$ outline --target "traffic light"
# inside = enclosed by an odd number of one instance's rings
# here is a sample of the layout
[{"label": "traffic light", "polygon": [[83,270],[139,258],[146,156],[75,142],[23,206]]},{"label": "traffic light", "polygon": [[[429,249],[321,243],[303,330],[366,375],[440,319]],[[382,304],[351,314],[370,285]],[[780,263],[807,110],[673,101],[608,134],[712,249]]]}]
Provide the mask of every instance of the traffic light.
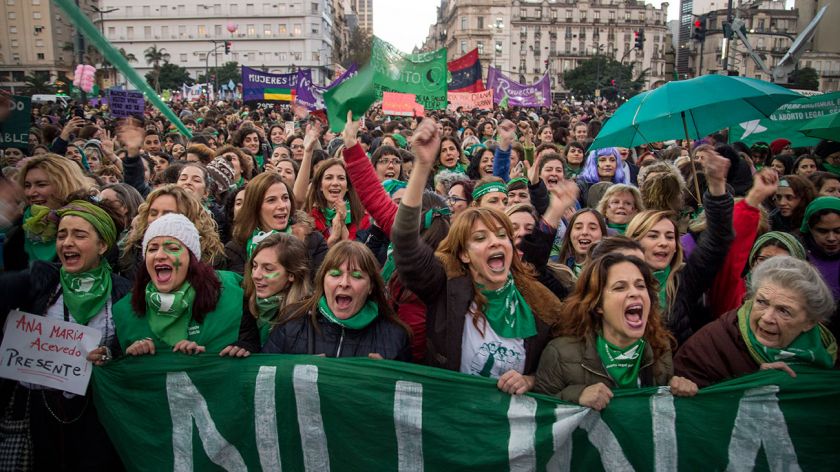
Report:
[{"label": "traffic light", "polygon": [[634,48],[639,49],[643,49],[645,40],[644,34],[644,30],[640,30],[636,32],[634,32],[635,40],[635,44]]},{"label": "traffic light", "polygon": [[225,54],[229,54],[231,50],[232,42],[233,41],[226,41],[224,42]]},{"label": "traffic light", "polygon": [[705,38],[707,30],[707,15],[702,15],[697,18],[694,22],[694,27],[693,32],[692,39],[696,41],[701,42],[705,41]]},{"label": "traffic light", "polygon": [[545,69],[547,70],[549,66],[549,60],[547,59],[545,60],[544,61]]}]

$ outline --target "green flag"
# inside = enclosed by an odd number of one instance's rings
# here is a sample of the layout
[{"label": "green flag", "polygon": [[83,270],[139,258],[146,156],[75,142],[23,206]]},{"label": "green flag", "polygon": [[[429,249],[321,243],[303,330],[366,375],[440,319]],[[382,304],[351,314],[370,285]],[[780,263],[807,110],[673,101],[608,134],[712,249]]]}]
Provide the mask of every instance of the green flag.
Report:
[{"label": "green flag", "polygon": [[323,96],[330,128],[334,132],[339,133],[344,129],[348,111],[352,111],[354,120],[361,118],[364,114],[377,99],[374,87],[374,69],[369,65],[360,70],[356,75],[338,85],[326,91]]},{"label": "green flag", "polygon": [[446,48],[431,52],[415,54],[407,54],[400,51],[392,45],[374,36],[371,53],[371,64],[376,72],[374,80],[378,97],[382,99],[382,92],[395,92],[415,94],[417,103],[423,105],[426,110],[438,110],[445,109],[447,105],[447,75]]},{"label": "green flag", "polygon": [[291,470],[324,471],[379,470],[395,471],[502,470],[833,470],[840,461],[840,427],[840,371],[797,367],[797,379],[779,371],[764,371],[703,389],[695,398],[675,398],[664,388],[619,390],[602,413],[540,395],[512,396],[498,391],[495,380],[406,363],[360,359],[329,359],[316,356],[262,355],[239,358],[159,352],[153,356],[125,357],[93,370],[93,391],[97,412],[128,470]]},{"label": "green flag", "polygon": [[778,138],[788,139],[793,147],[816,146],[821,139],[808,137],[798,130],[812,119],[832,113],[840,112],[840,92],[833,92],[824,94],[810,96],[795,100],[783,105],[772,114],[769,119],[753,120],[737,124],[730,128],[730,142],[740,141],[750,145],[761,141],[769,143]]}]

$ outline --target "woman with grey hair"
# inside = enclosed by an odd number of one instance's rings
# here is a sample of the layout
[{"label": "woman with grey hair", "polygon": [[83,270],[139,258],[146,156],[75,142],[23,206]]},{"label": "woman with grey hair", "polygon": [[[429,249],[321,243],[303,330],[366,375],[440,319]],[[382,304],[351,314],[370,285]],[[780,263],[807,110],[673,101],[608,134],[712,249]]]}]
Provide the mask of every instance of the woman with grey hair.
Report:
[{"label": "woman with grey hair", "polygon": [[790,256],[778,256],[767,260],[753,271],[748,298],[740,308],[729,312],[700,330],[683,345],[674,359],[675,373],[693,381],[702,387],[730,378],[766,369],[778,369],[796,377],[791,365],[802,364],[829,369],[837,369],[837,341],[824,325],[835,312],[834,297],[817,269],[807,262]]}]

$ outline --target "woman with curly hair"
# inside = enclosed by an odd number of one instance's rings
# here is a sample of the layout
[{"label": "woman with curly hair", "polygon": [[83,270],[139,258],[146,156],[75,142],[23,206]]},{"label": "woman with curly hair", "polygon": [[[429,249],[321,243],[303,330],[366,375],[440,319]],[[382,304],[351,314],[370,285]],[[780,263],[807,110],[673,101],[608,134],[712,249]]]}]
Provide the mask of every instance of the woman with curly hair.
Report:
[{"label": "woman with curly hair", "polygon": [[145,231],[151,223],[165,214],[176,213],[184,215],[193,222],[202,236],[202,252],[199,259],[210,265],[219,266],[224,260],[224,247],[221,242],[217,226],[212,217],[192,193],[174,184],[168,184],[156,189],[149,194],[144,203],[139,206],[137,216],[134,221],[134,226],[125,239],[124,247],[119,262],[119,273],[130,280],[134,280],[138,266],[142,261],[141,245]]},{"label": "woman with curly hair", "polygon": [[694,396],[698,391],[697,385],[685,378],[674,376],[672,357],[673,337],[663,325],[656,293],[657,283],[644,261],[632,256],[615,253],[603,256],[587,266],[575,287],[574,291],[564,304],[564,317],[556,332],[561,336],[551,341],[542,353],[536,374],[535,391],[598,410],[604,409],[609,403],[615,389],[630,389],[662,385],[668,385],[675,396]]},{"label": "woman with curly hair", "polygon": [[234,175],[233,184],[237,186],[242,186],[254,176],[254,169],[253,160],[239,148],[230,145],[226,145],[217,150],[215,156],[224,158],[234,168]]}]

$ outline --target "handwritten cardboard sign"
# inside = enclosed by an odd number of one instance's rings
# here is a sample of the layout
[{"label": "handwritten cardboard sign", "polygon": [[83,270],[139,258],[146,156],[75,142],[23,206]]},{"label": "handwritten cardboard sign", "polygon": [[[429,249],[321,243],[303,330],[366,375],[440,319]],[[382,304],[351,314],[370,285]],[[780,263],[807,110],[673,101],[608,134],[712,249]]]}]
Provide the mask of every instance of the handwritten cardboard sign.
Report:
[{"label": "handwritten cardboard sign", "polygon": [[109,105],[113,116],[118,117],[124,117],[133,116],[142,118],[144,113],[145,103],[143,92],[112,89],[109,89]]},{"label": "handwritten cardboard sign", "polygon": [[395,116],[414,116],[417,105],[415,94],[392,92],[383,92],[383,96],[382,109],[384,114]]},{"label": "handwritten cardboard sign", "polygon": [[96,348],[101,338],[101,331],[86,326],[47,318],[13,310],[8,316],[5,327],[3,341],[0,347],[0,377],[41,385],[81,395],[85,394],[92,370],[92,364],[86,360],[87,353]]},{"label": "handwritten cardboard sign", "polygon": [[471,110],[477,108],[483,110],[491,110],[493,106],[493,89],[488,89],[484,91],[475,93],[463,92],[448,92],[449,109],[455,111],[458,107],[462,107],[465,110]]}]

